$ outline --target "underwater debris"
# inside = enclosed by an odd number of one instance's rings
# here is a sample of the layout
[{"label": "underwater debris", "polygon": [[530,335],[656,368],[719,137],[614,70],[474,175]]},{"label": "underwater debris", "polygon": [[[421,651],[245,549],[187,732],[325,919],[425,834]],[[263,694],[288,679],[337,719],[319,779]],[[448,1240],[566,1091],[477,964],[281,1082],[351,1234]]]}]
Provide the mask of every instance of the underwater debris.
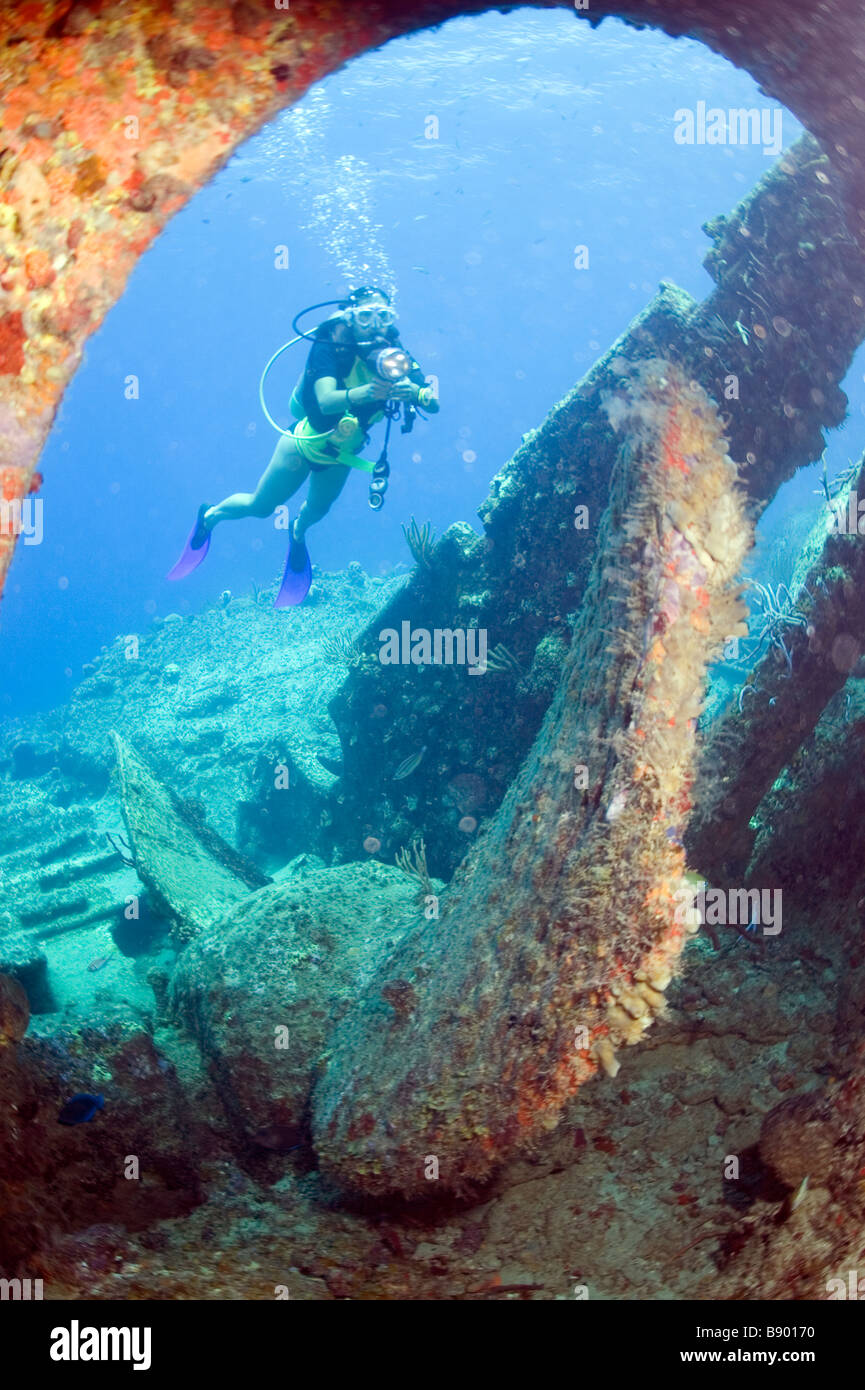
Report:
[{"label": "underwater debris", "polygon": [[419,528],[413,515],[408,529],[403,523],[401,528],[412,555],[417,563],[424,567],[430,567],[435,547],[436,537],[430,522],[424,523],[423,527]]},{"label": "underwater debris", "polygon": [[427,751],[426,744],[416,752],[405,758],[399,765],[393,775],[393,780],[403,780],[412,774],[420,764]]},{"label": "underwater debris", "polygon": [[209,827],[199,804],[181,798],[157,778],[143,758],[115,732],[111,735],[117,755],[122,807],[139,877],[150,892],[155,909],[173,924],[174,934],[181,940],[188,940],[255,889],[270,884],[271,880]]},{"label": "underwater debris", "polygon": [[[505,1160],[556,1127],[567,1099],[599,1070],[615,1075],[618,1048],[637,1043],[659,1012],[688,935],[675,911],[685,872],[684,850],[665,833],[687,822],[702,687],[708,664],[745,615],[736,578],[752,534],[716,408],[705,392],[670,362],[651,360],[623,373],[611,409],[623,436],[586,593],[556,695],[519,775],[459,867],[434,925],[425,920],[409,930],[399,946],[399,978],[412,981],[418,1000],[409,1018],[394,1017],[384,1036],[380,1024],[381,988],[397,971],[384,965],[328,1041],[328,1065],[313,1094],[313,1142],[322,1170],[348,1191],[413,1198],[429,1192],[419,1154],[440,1155],[439,1191],[468,1194]],[[573,791],[573,748],[602,745],[611,751],[598,796],[586,799]],[[632,792],[614,823],[604,820],[611,775]],[[509,1027],[508,1019],[530,1017],[532,1030]],[[396,860],[405,873],[415,868],[405,850]],[[629,575],[627,589],[605,575]],[[609,651],[609,632],[623,632]]]}]

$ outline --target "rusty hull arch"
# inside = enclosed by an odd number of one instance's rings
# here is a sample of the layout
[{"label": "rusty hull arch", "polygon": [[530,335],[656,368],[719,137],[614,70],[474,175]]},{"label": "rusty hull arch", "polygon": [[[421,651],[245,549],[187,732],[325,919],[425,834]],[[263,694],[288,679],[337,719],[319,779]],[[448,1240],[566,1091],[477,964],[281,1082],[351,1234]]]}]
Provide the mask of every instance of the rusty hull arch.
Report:
[{"label": "rusty hull arch", "polygon": [[[187,0],[14,0],[0,11],[0,498],[12,502],[38,487],[37,462],[63,392],[81,360],[83,344],[121,294],[135,262],[167,221],[254,131],[348,59],[399,35],[492,6],[455,0],[380,0],[357,8],[334,0],[295,0],[290,9],[279,9],[279,0],[214,0],[206,6]],[[865,2],[834,0],[808,7],[778,0],[592,0],[574,14],[594,24],[609,16],[699,40],[752,74],[770,98],[784,103],[821,141],[845,178],[848,224],[858,237],[865,225],[865,87]],[[0,536],[0,591],[11,559],[15,537],[7,518]]]}]

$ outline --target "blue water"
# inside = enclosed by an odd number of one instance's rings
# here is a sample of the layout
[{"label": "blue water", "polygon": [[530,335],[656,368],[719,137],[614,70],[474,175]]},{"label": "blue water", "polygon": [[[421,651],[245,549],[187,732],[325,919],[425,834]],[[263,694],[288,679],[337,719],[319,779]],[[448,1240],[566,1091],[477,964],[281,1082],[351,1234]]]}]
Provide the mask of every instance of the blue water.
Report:
[{"label": "blue water", "polygon": [[[712,286],[700,263],[708,245],[700,223],[735,206],[773,162],[758,146],[679,146],[672,137],[679,107],[766,105],[751,79],[698,45],[608,21],[595,31],[566,12],[521,11],[455,20],[440,29],[393,42],[331,77],[244,146],[207,188],[176,216],[137,267],[122,300],[89,343],[85,361],[66,395],[43,458],[45,539],[40,546],[19,546],[0,613],[0,706],[8,714],[63,702],[87,661],[118,633],[142,632],[156,615],[191,612],[221,595],[272,581],[283,564],[285,536],[265,520],[221,525],[205,565],[181,586],[164,581],[200,502],[254,487],[277,440],[257,407],[258,378],[266,358],[289,337],[295,311],[370,279],[396,290],[403,340],[440,383],[442,414],[391,445],[392,481],[384,511],[370,512],[364,476],[353,476],[329,517],[309,534],[313,561],[330,570],[357,559],[373,575],[409,558],[399,525],[413,514],[441,531],[456,520],[472,520],[494,474],[667,278],[702,298]],[[851,421],[832,444],[830,473],[862,449],[865,391],[859,364],[850,379]],[[305,356],[300,346],[282,359],[268,386],[271,410],[288,423],[285,406]],[[789,485],[765,524],[813,502],[810,472]],[[589,247],[589,269],[574,269],[574,247]],[[801,133],[793,117],[784,112],[784,144]],[[289,270],[274,268],[282,246],[288,247]],[[125,398],[131,376],[138,377],[139,399]]]}]

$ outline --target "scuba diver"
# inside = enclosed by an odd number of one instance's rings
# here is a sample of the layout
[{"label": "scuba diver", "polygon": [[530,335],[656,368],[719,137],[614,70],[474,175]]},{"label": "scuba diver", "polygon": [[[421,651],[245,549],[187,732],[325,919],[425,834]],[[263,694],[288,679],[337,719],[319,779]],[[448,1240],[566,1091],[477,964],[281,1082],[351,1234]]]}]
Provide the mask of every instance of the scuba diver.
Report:
[{"label": "scuba diver", "polygon": [[[166,578],[180,580],[197,568],[207,554],[213,529],[219,522],[252,516],[264,519],[292,497],[309,477],[308,495],[294,520],[289,522],[289,547],[282,584],[274,604],[277,608],[298,604],[305,598],[311,583],[310,559],[305,540],[308,528],[323,518],[339,495],[352,469],[372,474],[368,503],[377,511],[383,504],[389,473],[387,446],[392,422],[403,412],[402,433],[410,431],[418,412],[438,413],[440,403],[418,364],[401,344],[390,298],[381,288],[362,286],[343,299],[310,306],[294,317],[293,330],[299,335],[277,351],[269,361],[261,378],[260,399],[265,415],[282,436],[254,493],[234,493],[215,505],[202,504],[181,557]],[[289,430],[282,430],[270,416],[262,394],[267,373],[280,354],[301,339],[313,342],[305,368],[291,397],[291,412],[297,423]],[[369,428],[384,418],[388,421],[384,448],[377,462],[359,457],[360,450],[369,442]],[[309,333],[298,328],[298,320],[306,313],[334,303],[339,308]]]}]

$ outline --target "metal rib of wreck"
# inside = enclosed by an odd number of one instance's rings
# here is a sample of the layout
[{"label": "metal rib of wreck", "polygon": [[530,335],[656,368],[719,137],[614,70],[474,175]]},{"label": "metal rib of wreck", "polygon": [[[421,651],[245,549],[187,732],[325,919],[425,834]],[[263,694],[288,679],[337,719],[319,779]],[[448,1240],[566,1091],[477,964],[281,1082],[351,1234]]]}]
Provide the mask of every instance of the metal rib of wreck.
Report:
[{"label": "metal rib of wreck", "polygon": [[185,802],[156,776],[143,757],[116,733],[112,736],[117,758],[122,809],[139,876],[152,895],[155,908],[172,924],[179,939],[189,939],[255,890],[271,883],[270,879],[208,827],[195,803]]},{"label": "metal rib of wreck", "polygon": [[600,1069],[615,1076],[617,1047],[638,1041],[662,1005],[687,933],[675,911],[686,865],[679,837],[688,812],[695,732],[707,662],[744,614],[735,580],[752,534],[715,407],[704,391],[671,364],[653,360],[635,371],[605,402],[611,421],[623,436],[596,559],[562,680],[534,746],[504,802],[456,874],[437,921],[424,922],[406,937],[333,1036],[313,1104],[314,1141],[323,1169],[346,1188],[377,1196],[420,1197],[435,1191],[466,1192],[489,1177],[502,1160],[556,1125],[568,1096]]}]

